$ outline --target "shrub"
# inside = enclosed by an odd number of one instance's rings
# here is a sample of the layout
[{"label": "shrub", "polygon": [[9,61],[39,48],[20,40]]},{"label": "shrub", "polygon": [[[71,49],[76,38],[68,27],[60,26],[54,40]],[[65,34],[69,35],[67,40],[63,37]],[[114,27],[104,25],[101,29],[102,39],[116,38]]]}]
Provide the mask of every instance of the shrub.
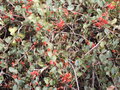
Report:
[{"label": "shrub", "polygon": [[120,0],[58,0],[12,0],[1,0],[0,3],[0,66],[1,70],[0,77],[0,81],[1,89],[24,90],[65,90],[63,89],[70,90],[74,89],[83,90],[98,90],[96,89],[103,90],[112,85],[117,89],[119,89],[120,79],[119,75],[120,57],[120,33]]}]

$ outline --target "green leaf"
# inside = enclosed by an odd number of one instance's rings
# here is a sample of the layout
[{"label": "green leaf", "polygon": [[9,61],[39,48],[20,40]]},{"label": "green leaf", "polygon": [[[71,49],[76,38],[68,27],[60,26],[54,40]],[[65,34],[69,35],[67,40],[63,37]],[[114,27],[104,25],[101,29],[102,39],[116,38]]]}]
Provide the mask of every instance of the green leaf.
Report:
[{"label": "green leaf", "polygon": [[79,66],[80,65],[80,61],[76,60],[75,63],[76,66]]},{"label": "green leaf", "polygon": [[65,3],[65,0],[59,0],[63,3]]},{"label": "green leaf", "polygon": [[17,11],[21,10],[21,6],[16,6],[15,9]]},{"label": "green leaf", "polygon": [[48,43],[48,48],[52,49],[53,48],[53,44],[52,43]]},{"label": "green leaf", "polygon": [[18,90],[18,88],[16,84],[14,84],[13,89],[14,90]]},{"label": "green leaf", "polygon": [[45,66],[43,62],[41,60],[36,63],[41,67],[44,67]]},{"label": "green leaf", "polygon": [[50,71],[50,72],[55,73],[56,73],[56,67],[53,67]]},{"label": "green leaf", "polygon": [[8,29],[11,35],[15,35],[16,30],[17,32],[17,27],[9,27],[9,29]]},{"label": "green leaf", "polygon": [[5,45],[2,43],[0,43],[0,51],[2,51],[3,50]]},{"label": "green leaf", "polygon": [[48,88],[47,87],[43,87],[42,90],[48,90]]},{"label": "green leaf", "polygon": [[102,14],[102,13],[101,9],[97,9],[97,12],[100,17]]},{"label": "green leaf", "polygon": [[100,44],[101,47],[103,48],[105,46],[106,42],[104,41],[103,40]]},{"label": "green leaf", "polygon": [[0,9],[0,11],[4,11],[5,9],[1,4]]},{"label": "green leaf", "polygon": [[52,53],[50,50],[48,53],[49,58],[50,57],[51,58],[53,54]]},{"label": "green leaf", "polygon": [[53,88],[53,90],[57,90],[57,88]]},{"label": "green leaf", "polygon": [[72,2],[71,0],[67,0],[67,2],[70,6]]},{"label": "green leaf", "polygon": [[46,4],[49,6],[52,4],[52,0],[46,0]]},{"label": "green leaf", "polygon": [[19,33],[16,35],[23,39],[25,36],[25,34],[21,33]]},{"label": "green leaf", "polygon": [[12,37],[7,37],[6,39],[5,37],[5,42],[10,43],[12,39]]},{"label": "green leaf", "polygon": [[81,72],[77,72],[77,76],[79,77],[83,75],[82,74]]},{"label": "green leaf", "polygon": [[104,31],[107,36],[110,32],[110,30],[106,28],[105,29]]},{"label": "green leaf", "polygon": [[40,87],[36,87],[35,90],[41,90],[41,88]]},{"label": "green leaf", "polygon": [[51,60],[56,61],[57,58],[54,54],[51,58]]},{"label": "green leaf", "polygon": [[69,5],[67,9],[69,10],[73,10],[74,8],[74,6],[73,5]]},{"label": "green leaf", "polygon": [[104,2],[101,0],[97,0],[98,5],[101,7],[105,6],[104,5]]},{"label": "green leaf", "polygon": [[105,56],[107,57],[105,58],[109,58],[113,56],[112,55],[111,51],[107,51]]},{"label": "green leaf", "polygon": [[105,55],[101,54],[99,56],[100,60],[104,62],[106,59]]},{"label": "green leaf", "polygon": [[48,84],[49,84],[50,78],[44,78],[45,83]]},{"label": "green leaf", "polygon": [[9,67],[9,71],[16,74],[18,73],[17,69],[13,68],[14,67]]}]

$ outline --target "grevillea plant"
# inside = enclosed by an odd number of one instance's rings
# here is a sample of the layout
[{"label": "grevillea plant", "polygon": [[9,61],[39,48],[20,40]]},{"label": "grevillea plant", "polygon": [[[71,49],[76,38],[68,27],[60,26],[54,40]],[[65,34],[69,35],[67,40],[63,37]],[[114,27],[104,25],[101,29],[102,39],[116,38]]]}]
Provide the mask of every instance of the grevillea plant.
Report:
[{"label": "grevillea plant", "polygon": [[120,89],[120,0],[0,0],[0,90],[107,90]]}]

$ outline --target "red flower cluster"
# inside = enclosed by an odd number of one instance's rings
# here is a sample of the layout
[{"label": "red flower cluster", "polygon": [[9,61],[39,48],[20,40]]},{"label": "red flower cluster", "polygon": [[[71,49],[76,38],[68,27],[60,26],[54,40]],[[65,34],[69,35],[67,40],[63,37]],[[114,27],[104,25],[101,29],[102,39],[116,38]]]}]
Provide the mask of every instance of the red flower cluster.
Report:
[{"label": "red flower cluster", "polygon": [[60,76],[63,83],[69,83],[71,81],[72,77],[71,73],[65,73],[65,74]]},{"label": "red flower cluster", "polygon": [[25,5],[27,6],[22,6],[23,9],[24,7],[27,11],[31,6],[32,5]]},{"label": "red flower cluster", "polygon": [[115,5],[112,4],[114,3],[111,3],[107,5],[107,9],[108,8],[111,10],[115,9]]},{"label": "red flower cluster", "polygon": [[12,74],[12,78],[16,79],[17,77],[18,79],[18,75],[14,74],[13,76]]},{"label": "red flower cluster", "polygon": [[42,41],[42,45],[46,46],[48,44],[45,40],[43,43]]},{"label": "red flower cluster", "polygon": [[38,28],[37,26],[36,29],[36,31],[40,31],[43,26],[41,24],[37,23]]},{"label": "red flower cluster", "polygon": [[69,15],[69,13],[67,9],[63,9],[64,14],[67,16]]},{"label": "red flower cluster", "polygon": [[101,15],[103,16],[107,16],[108,14],[108,12],[106,12]]},{"label": "red flower cluster", "polygon": [[28,0],[28,1],[27,5],[24,5],[21,7],[26,9],[26,13],[30,14],[29,15],[33,13],[28,10],[31,8],[32,2],[34,0]]},{"label": "red flower cluster", "polygon": [[63,20],[61,19],[59,23],[56,24],[57,28],[62,29],[65,24]]},{"label": "red flower cluster", "polygon": [[33,76],[35,75],[36,76],[40,75],[39,74],[39,72],[37,71],[33,71],[29,73]]},{"label": "red flower cluster", "polygon": [[99,28],[101,28],[103,25],[108,24],[108,21],[104,19],[101,17],[99,19],[98,17],[98,22],[95,22],[95,24],[93,24]]},{"label": "red flower cluster", "polygon": [[[91,48],[95,47],[97,45],[93,43],[92,44]],[[90,45],[90,43],[87,39],[86,44],[89,45]]]},{"label": "red flower cluster", "polygon": [[34,0],[27,0],[28,2],[32,2]]},{"label": "red flower cluster", "polygon": [[49,64],[52,65],[56,66],[56,62],[52,60],[50,60]]}]

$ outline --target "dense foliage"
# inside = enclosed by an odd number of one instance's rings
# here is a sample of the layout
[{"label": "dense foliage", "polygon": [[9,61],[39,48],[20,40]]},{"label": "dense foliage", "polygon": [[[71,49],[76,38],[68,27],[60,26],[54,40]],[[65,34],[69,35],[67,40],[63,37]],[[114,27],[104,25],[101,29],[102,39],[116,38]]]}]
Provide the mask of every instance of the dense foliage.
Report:
[{"label": "dense foliage", "polygon": [[0,0],[0,90],[5,90],[5,88],[9,90],[70,90],[106,90],[109,86],[113,85],[112,87],[118,90],[120,89],[120,0]]}]

